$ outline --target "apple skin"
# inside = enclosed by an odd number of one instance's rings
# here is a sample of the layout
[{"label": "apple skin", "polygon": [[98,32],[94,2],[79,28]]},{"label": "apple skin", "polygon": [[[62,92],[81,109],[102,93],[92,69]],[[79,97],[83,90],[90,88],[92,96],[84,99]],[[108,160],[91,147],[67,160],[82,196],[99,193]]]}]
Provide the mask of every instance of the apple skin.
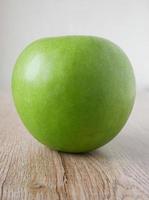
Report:
[{"label": "apple skin", "polygon": [[108,40],[102,38],[91,36],[63,36],[59,37],[53,37],[40,39],[30,44],[21,54],[17,60],[13,73],[12,80],[12,91],[15,104],[20,117],[28,130],[37,140],[53,149],[65,152],[71,152],[75,153],[91,151],[109,142],[112,138],[116,136],[125,124],[133,107],[135,96],[135,80],[133,70],[129,60],[123,51],[117,46]]}]

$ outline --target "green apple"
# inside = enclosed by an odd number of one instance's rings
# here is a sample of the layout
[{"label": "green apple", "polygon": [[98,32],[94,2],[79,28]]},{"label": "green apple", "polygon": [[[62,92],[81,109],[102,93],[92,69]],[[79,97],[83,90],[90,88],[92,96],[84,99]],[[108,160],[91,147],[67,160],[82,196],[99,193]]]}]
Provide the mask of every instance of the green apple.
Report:
[{"label": "green apple", "polygon": [[86,152],[97,148],[109,142],[122,128],[125,124],[133,107],[135,96],[135,82],[133,70],[129,60],[123,51],[117,46],[108,40],[92,36],[63,36],[59,37],[53,37],[40,39],[32,43],[22,52],[17,61],[13,72],[12,81],[12,89],[14,101],[18,112],[24,124],[33,136],[42,143],[53,149],[66,152]]}]

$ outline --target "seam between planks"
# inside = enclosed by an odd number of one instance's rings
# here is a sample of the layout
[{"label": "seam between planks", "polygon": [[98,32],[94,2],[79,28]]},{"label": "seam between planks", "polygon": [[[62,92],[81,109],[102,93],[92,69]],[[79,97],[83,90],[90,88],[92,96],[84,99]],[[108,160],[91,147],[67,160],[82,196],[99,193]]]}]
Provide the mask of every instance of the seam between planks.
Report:
[{"label": "seam between planks", "polygon": [[68,200],[67,189],[67,185],[68,179],[66,166],[65,161],[61,152],[59,152],[60,157],[63,169],[64,170],[63,177],[64,190],[66,195],[66,200]]}]

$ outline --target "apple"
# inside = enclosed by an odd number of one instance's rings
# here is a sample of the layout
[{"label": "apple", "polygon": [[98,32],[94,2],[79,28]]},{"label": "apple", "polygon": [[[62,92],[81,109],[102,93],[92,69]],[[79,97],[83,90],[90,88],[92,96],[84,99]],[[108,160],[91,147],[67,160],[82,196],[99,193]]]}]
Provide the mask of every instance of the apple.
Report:
[{"label": "apple", "polygon": [[12,78],[12,92],[17,111],[24,124],[29,131],[37,140],[51,148],[60,151],[77,153],[91,151],[105,144],[117,135],[125,124],[129,116],[133,106],[135,97],[135,80],[133,70],[130,62],[126,55],[118,46],[106,39],[93,36],[62,36],[58,37],[45,38],[35,41],[25,48],[19,57],[14,68]]}]

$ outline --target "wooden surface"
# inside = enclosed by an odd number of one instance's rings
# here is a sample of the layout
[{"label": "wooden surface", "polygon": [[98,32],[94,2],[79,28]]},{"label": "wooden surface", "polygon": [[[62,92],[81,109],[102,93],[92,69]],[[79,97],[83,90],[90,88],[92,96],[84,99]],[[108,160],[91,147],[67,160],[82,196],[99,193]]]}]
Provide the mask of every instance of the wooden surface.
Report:
[{"label": "wooden surface", "polygon": [[141,92],[138,97],[132,114],[126,126],[116,138],[108,144],[101,148],[91,153],[80,155],[59,153],[51,150],[40,144],[34,139],[32,137],[23,126],[17,115],[9,95],[3,94],[0,97],[0,200],[28,200],[32,199],[53,200],[69,199],[76,200],[109,200],[107,199],[114,200],[149,200],[149,90],[145,92]]}]

